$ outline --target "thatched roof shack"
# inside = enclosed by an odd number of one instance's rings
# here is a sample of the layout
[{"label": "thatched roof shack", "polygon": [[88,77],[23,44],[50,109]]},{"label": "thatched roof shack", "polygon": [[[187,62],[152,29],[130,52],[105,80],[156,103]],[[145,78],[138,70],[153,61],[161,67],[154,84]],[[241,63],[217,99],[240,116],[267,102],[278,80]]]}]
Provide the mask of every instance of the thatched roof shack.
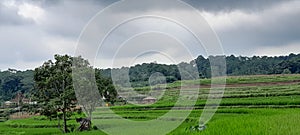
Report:
[{"label": "thatched roof shack", "polygon": [[154,103],[158,100],[156,98],[152,97],[148,96],[150,97],[147,97],[143,99],[143,103],[146,104]]}]

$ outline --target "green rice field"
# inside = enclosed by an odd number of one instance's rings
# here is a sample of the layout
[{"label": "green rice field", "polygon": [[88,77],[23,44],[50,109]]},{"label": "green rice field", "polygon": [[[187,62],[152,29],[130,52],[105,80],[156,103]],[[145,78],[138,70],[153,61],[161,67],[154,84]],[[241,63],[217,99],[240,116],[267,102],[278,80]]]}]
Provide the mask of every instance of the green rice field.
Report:
[{"label": "green rice field", "polygon": [[[227,85],[225,89],[223,98],[217,111],[210,121],[206,124],[206,128],[202,131],[194,130],[199,123],[199,119],[206,102],[207,97],[210,89],[210,79],[185,81],[182,91],[195,91],[197,85],[201,87],[198,92],[198,96],[190,114],[188,109],[180,108],[180,102],[178,108],[173,108],[178,98],[181,82],[179,81],[167,85],[166,91],[162,98],[152,105],[146,106],[137,106],[128,104],[121,106],[113,106],[109,108],[118,116],[104,117],[107,112],[99,110],[94,113],[96,122],[92,124],[99,126],[98,129],[107,129],[112,130],[124,127],[123,133],[134,133],[139,134],[140,132],[129,124],[119,123],[117,121],[121,118],[137,122],[145,122],[158,119],[168,113],[172,108],[175,117],[168,117],[165,121],[181,121],[183,122],[167,134],[176,134],[180,135],[184,134],[217,135],[300,135],[300,75],[296,75],[268,75],[246,76],[233,76],[227,77]],[[47,119],[43,116],[34,116],[34,117],[23,119],[11,119],[6,121],[0,122],[0,134],[14,135],[51,134],[61,134],[61,132],[57,127],[57,121]],[[103,132],[95,129],[90,131],[80,132],[76,131],[68,134],[106,134]],[[75,117],[80,117],[75,115],[68,121],[69,127],[75,129],[80,125],[75,122]],[[149,87],[135,88],[141,93],[149,91]],[[188,114],[186,118],[177,117],[181,114]],[[151,129],[155,135],[157,129]],[[98,121],[101,121],[99,125]]]}]

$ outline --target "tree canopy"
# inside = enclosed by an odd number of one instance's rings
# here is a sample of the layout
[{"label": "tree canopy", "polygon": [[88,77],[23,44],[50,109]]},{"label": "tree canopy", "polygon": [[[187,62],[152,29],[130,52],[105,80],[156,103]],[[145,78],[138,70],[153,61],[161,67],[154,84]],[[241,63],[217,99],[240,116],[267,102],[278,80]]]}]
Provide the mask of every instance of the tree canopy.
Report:
[{"label": "tree canopy", "polygon": [[42,104],[42,114],[49,115],[54,115],[50,113],[54,113],[56,116],[60,112],[62,112],[63,122],[63,127],[64,125],[63,131],[68,133],[67,124],[67,112],[71,112],[71,108],[76,104],[76,100],[75,93],[73,88],[72,75],[71,76],[72,70],[72,60],[73,58],[67,55],[54,55],[55,61],[53,62],[50,60],[46,62],[41,66],[35,69],[34,75],[34,79],[36,83],[36,88],[34,93],[35,100],[37,100],[39,104]]},{"label": "tree canopy", "polygon": [[[236,56],[232,55],[228,56],[210,56],[206,58],[200,55],[195,59],[189,62],[190,63],[183,62],[176,65],[171,65],[152,63],[146,63],[140,64],[130,67],[128,67],[131,86],[136,87],[149,85],[148,80],[151,75],[156,72],[160,72],[165,76],[168,83],[173,82],[177,80],[184,80],[184,79],[178,69],[178,67],[182,68],[183,67],[187,68],[196,65],[198,70],[199,76],[201,78],[211,78],[211,66],[210,59],[216,59],[225,58],[226,62],[226,71],[227,75],[231,76],[248,75],[275,74],[285,74],[289,73],[294,74],[300,73],[300,54],[291,54],[287,56],[276,56],[272,57],[264,56],[252,56],[254,57]],[[113,69],[101,69],[102,76],[110,77],[111,75],[110,73],[121,69],[119,68],[115,68]],[[218,68],[217,66],[212,68]]]},{"label": "tree canopy", "polygon": [[[225,56],[227,69],[226,71],[227,75],[248,75],[271,74],[293,74],[300,73],[300,54],[291,54],[287,56],[277,56],[273,57],[261,56],[256,56],[250,57],[229,55],[231,56]],[[152,63],[146,63],[140,64],[130,67],[122,67],[129,71],[131,86],[136,87],[149,85],[148,81],[150,77],[153,73],[159,72],[165,76],[168,83],[173,82],[177,80],[182,80],[181,75],[178,69],[178,65],[189,67],[188,65],[197,65],[199,76],[201,78],[210,78],[211,76],[210,62],[209,59],[214,57],[212,56],[206,58],[201,55],[189,62],[184,62],[177,65],[171,65]],[[27,97],[31,96],[30,95],[30,91],[35,91],[34,84],[34,70],[18,71],[13,69],[9,69],[5,71],[0,71],[0,100],[1,102],[9,100],[15,97],[15,96],[19,91]],[[95,69],[95,78],[97,83],[97,87],[100,87],[99,93],[102,97],[104,96],[108,102],[115,100],[115,98],[111,98],[108,96],[116,97],[116,93],[113,86],[108,84],[112,84],[112,80],[110,79],[112,70],[114,72],[121,69],[117,68],[112,69],[108,68],[109,69]],[[54,63],[52,61],[48,61],[44,63],[43,68],[49,68],[46,66],[53,66]],[[48,72],[42,73],[46,75],[49,73]],[[44,77],[39,79],[45,79]],[[103,79],[103,81],[99,80]]]}]

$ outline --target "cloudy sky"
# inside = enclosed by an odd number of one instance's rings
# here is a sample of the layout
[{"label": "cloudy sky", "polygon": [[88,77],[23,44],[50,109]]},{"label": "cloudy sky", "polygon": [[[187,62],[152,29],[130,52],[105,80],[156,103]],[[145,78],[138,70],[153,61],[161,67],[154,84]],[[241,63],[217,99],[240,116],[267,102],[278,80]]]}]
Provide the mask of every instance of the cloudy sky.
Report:
[{"label": "cloudy sky", "polygon": [[[73,55],[76,50],[77,42],[81,32],[92,18],[96,14],[117,1],[107,0],[85,0],[83,1],[75,0],[0,0],[0,70],[5,70],[9,68],[14,68],[22,70],[35,68],[48,59],[52,59],[54,54],[68,54]],[[188,4],[195,8],[205,19],[219,38],[225,55],[243,55],[247,56],[260,55],[266,55],[270,56],[279,55],[287,55],[290,53],[300,53],[300,1],[296,0],[292,1],[286,0],[254,0],[250,1],[242,0],[183,0]],[[115,66],[128,66],[134,63],[155,61],[167,63],[172,63],[175,58],[178,61],[188,61],[190,58],[180,51],[185,47],[191,48],[193,57],[204,53],[203,48],[193,49],[192,45],[182,46],[179,41],[175,40],[169,36],[164,35],[158,36],[158,33],[146,33],[130,40],[120,48],[113,46],[112,42],[118,43],[118,37],[123,37],[116,31],[111,38],[106,46],[103,46],[98,55],[101,59],[100,67],[106,68],[111,66],[111,58],[121,61]],[[163,12],[181,15],[189,14],[189,10],[176,9],[176,7],[164,8],[164,6],[156,5],[146,9],[142,8],[135,8],[131,10],[120,9],[114,12],[110,12],[110,16],[117,18],[124,16],[141,12]],[[129,33],[133,30],[135,23],[146,28],[152,26],[152,21],[143,19],[142,22],[135,22],[126,27],[122,28],[123,33]],[[169,32],[172,33],[184,33],[184,31],[177,30],[175,25]],[[166,22],[161,22],[161,27],[168,27],[172,25]],[[112,55],[115,50],[121,51],[116,55]],[[105,20],[102,23],[110,23]],[[157,50],[163,52],[159,54]],[[144,44],[142,48],[140,44]]]}]

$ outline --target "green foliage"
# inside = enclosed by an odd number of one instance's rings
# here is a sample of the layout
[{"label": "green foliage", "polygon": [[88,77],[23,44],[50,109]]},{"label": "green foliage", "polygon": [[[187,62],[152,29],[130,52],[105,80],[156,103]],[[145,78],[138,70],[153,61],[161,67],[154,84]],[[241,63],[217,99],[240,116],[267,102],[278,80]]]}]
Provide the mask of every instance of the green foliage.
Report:
[{"label": "green foliage", "polygon": [[67,126],[67,122],[68,112],[72,111],[71,108],[76,104],[76,100],[75,93],[73,88],[72,75],[71,77],[72,69],[72,62],[73,58],[67,55],[62,56],[58,55],[54,55],[55,63],[50,60],[46,62],[40,67],[35,69],[34,75],[34,79],[36,83],[36,91],[32,92],[35,98],[41,106],[42,110],[42,114],[43,114],[49,117],[55,116],[60,117],[58,112],[62,112],[63,121],[64,129],[63,127],[64,132],[68,132]]},{"label": "green foliage", "polygon": [[73,80],[74,86],[76,93],[77,100],[80,105],[82,105],[82,108],[88,116],[90,119],[91,115],[91,114],[94,110],[97,104],[99,104],[100,96],[97,87],[95,78],[95,74],[94,69],[90,66],[89,65],[88,61],[83,59],[80,57],[75,57],[77,58],[73,58]]},{"label": "green foliage", "polygon": [[[73,109],[77,103],[77,101],[82,105],[85,112],[90,116],[96,105],[99,104],[100,96],[105,97],[107,102],[114,102],[117,96],[117,93],[113,85],[111,80],[104,78],[100,75],[100,70],[95,71],[89,64],[87,60],[85,60],[81,57],[73,57],[66,55],[54,55],[55,61],[53,62],[50,60],[46,62],[41,66],[35,69],[34,75],[34,79],[36,84],[36,89],[32,93],[34,100],[38,101],[40,109],[41,114],[45,115],[51,119],[56,118],[62,118],[64,123],[64,132],[68,132],[67,125],[67,119],[70,115],[75,109]],[[76,94],[75,96],[74,86],[76,89]]]},{"label": "green foliage", "polygon": [[95,69],[95,76],[98,89],[101,97],[104,97],[106,102],[110,102],[110,103],[114,104],[117,100],[118,95],[115,87],[114,86],[112,81],[111,78],[108,78],[101,75],[101,70],[97,69]]},{"label": "green foliage", "polygon": [[[219,69],[220,67],[215,66],[211,66],[210,60],[216,60],[223,59],[225,56],[209,56],[207,59],[200,55],[195,59],[188,63],[183,62],[176,65],[169,65],[153,63],[145,63],[136,65],[129,68],[128,67],[131,86],[135,87],[150,86],[148,81],[151,75],[157,72],[163,74],[166,78],[166,83],[171,83],[178,80],[190,80],[190,78],[182,78],[189,76],[184,73],[186,72],[179,72],[179,68],[184,70],[191,71],[190,74],[199,76],[199,78],[211,78],[211,68],[218,69],[221,71],[224,69]],[[227,75],[231,76],[250,75],[283,74],[295,74],[300,73],[300,55],[291,54],[288,56],[274,56],[276,57],[258,56],[249,57],[229,55],[225,57],[226,62],[226,71]],[[103,76],[110,77],[112,72],[117,72],[122,69],[114,68],[116,69],[102,69],[101,72]],[[195,64],[199,72],[197,73],[193,72],[191,69]],[[217,76],[221,73],[215,73],[215,76]]]},{"label": "green foliage", "polygon": [[[225,58],[226,59],[227,75],[231,76],[248,75],[275,74],[295,74],[300,73],[300,54],[291,54],[287,56],[274,56],[276,57],[259,56],[247,57],[230,55]],[[187,65],[192,65],[196,64],[198,69],[199,77],[202,78],[210,78],[211,74],[210,59],[218,58],[218,56],[206,58],[200,55],[194,60],[188,63],[181,63],[177,65],[171,65],[152,63],[147,63],[139,64],[135,66],[128,68],[131,86],[138,87],[149,86],[149,79],[152,74],[158,72],[164,75],[167,83],[171,83],[179,80],[183,80],[182,76],[178,69],[178,66],[185,65],[185,67],[190,67]],[[0,72],[0,102],[12,99],[17,92],[21,92],[27,97],[29,97],[29,93],[32,89],[34,92],[34,80],[33,82],[34,71],[30,70],[24,71],[17,71],[13,69],[8,69],[10,70]],[[96,74],[102,74],[98,78],[102,79],[102,78],[106,79],[111,77],[111,73],[121,69],[97,69]],[[108,79],[103,81],[108,83],[110,85],[112,80]],[[113,98],[112,99],[108,98],[110,102],[115,100]],[[103,97],[106,93],[101,92]],[[114,87],[109,86],[111,90]],[[115,98],[115,92],[112,92],[114,95]],[[99,80],[98,83],[102,83]]]},{"label": "green foliage", "polygon": [[21,93],[25,95],[26,97],[30,96],[28,94],[33,88],[34,81],[33,80],[33,71],[31,70],[23,71],[19,71],[12,69],[7,69],[9,70],[0,72],[0,102],[2,102],[10,100],[15,97],[17,93]]},{"label": "green foliage", "polygon": [[282,74],[291,74],[292,72],[288,69],[287,68],[283,70]]}]

